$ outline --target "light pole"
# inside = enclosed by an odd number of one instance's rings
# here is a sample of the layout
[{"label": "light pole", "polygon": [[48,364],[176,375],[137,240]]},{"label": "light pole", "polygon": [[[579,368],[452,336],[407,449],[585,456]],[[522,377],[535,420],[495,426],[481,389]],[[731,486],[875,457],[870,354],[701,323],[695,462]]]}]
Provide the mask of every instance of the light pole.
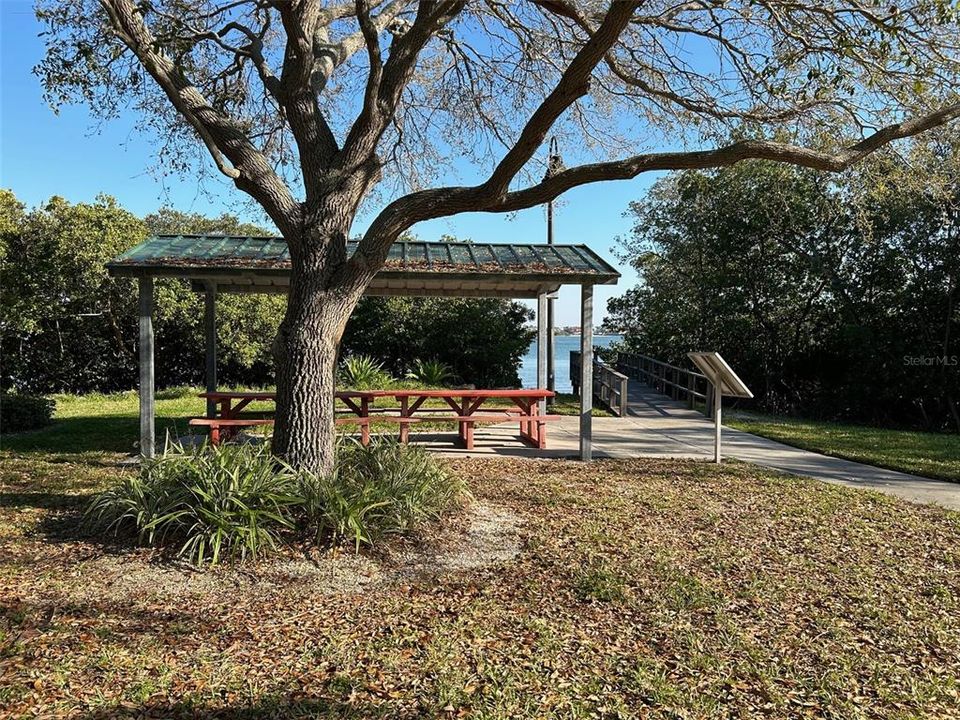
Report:
[{"label": "light pole", "polygon": [[[547,311],[547,389],[555,391],[555,295],[548,296]],[[558,144],[555,137],[551,137],[549,147],[548,165],[544,178],[546,180],[552,177],[564,169],[564,164],[558,150]],[[547,202],[547,244],[554,245],[553,220],[553,200]],[[548,402],[553,404],[552,397]]]}]

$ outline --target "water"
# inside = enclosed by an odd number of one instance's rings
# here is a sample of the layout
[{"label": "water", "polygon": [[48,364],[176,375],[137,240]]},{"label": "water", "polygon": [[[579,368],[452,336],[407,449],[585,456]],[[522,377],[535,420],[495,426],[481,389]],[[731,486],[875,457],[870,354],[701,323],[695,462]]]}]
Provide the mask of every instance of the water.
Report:
[{"label": "water", "polygon": [[[580,335],[555,336],[555,383],[557,392],[566,393],[572,392],[572,386],[570,380],[569,357],[570,351],[580,351]],[[537,345],[535,339],[531,344],[521,362],[519,373],[523,388],[537,388]],[[606,347],[613,343],[622,339],[621,335],[594,335],[594,346]]]}]

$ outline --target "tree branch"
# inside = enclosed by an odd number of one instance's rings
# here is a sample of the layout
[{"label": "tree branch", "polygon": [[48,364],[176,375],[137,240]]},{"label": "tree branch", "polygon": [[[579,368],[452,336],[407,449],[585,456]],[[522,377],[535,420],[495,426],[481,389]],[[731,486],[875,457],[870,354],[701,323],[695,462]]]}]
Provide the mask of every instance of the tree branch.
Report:
[{"label": "tree branch", "polygon": [[488,196],[497,196],[505,191],[510,182],[541,145],[554,123],[566,109],[589,91],[590,78],[595,67],[615,43],[641,3],[637,1],[621,1],[612,4],[600,25],[564,72],[554,89],[534,112],[523,129],[517,141],[497,166],[488,180],[481,187],[481,192]]},{"label": "tree branch", "polygon": [[370,16],[366,0],[356,0],[356,14],[368,52],[369,68],[364,100],[364,112],[369,112],[368,106],[374,102],[379,89],[383,71],[382,55],[379,40],[379,32],[376,25]]},{"label": "tree branch", "polygon": [[[320,15],[311,35],[313,64],[311,80],[315,94],[322,92],[334,71],[368,43],[365,34],[371,30],[364,30],[362,20],[358,13],[358,20],[361,20],[361,30],[353,33],[334,43],[329,42],[328,27],[333,18],[329,14],[334,12],[341,13],[338,17],[344,17],[358,12],[358,6],[355,2],[347,12],[346,5],[328,9]],[[391,0],[383,10],[370,20],[370,29],[380,34],[408,7],[413,0]],[[364,10],[368,15],[369,11],[364,3]]]},{"label": "tree branch", "polygon": [[131,51],[135,54],[175,107],[200,136],[221,172],[232,179],[238,188],[249,194],[259,202],[284,234],[290,232],[299,214],[299,206],[284,182],[276,173],[263,153],[255,147],[234,119],[213,107],[173,61],[158,49],[155,39],[145,23],[138,7],[130,0],[98,0],[109,16],[114,30]]},{"label": "tree branch", "polygon": [[409,194],[388,205],[373,222],[361,242],[360,247],[379,247],[388,237],[391,244],[400,234],[418,222],[469,212],[503,213],[526,209],[552,200],[572,188],[595,182],[630,179],[649,171],[704,169],[728,166],[747,159],[769,160],[829,172],[840,172],[891,142],[916,135],[960,118],[960,103],[955,103],[917,118],[884,127],[862,140],[833,153],[824,152],[789,144],[760,140],[744,140],[713,150],[643,154],[616,161],[583,165],[567,169],[537,184],[519,191],[504,193],[492,198],[483,194],[483,186],[438,188]]},{"label": "tree branch", "polygon": [[[491,203],[504,196],[512,180],[540,146],[556,119],[577,100],[588,92],[590,78],[594,69],[617,39],[639,5],[639,1],[613,2],[599,27],[567,67],[557,84],[530,117],[517,140],[494,170],[486,183],[468,190],[472,195],[471,203],[479,207]],[[378,225],[378,221],[386,215],[395,202],[380,215],[360,242],[347,270],[357,279],[373,273],[382,263],[399,231],[395,235],[389,223],[385,226]],[[421,193],[415,193],[407,198],[426,197]],[[435,191],[425,191],[428,195]]]},{"label": "tree branch", "polygon": [[[724,108],[715,101],[704,101],[685,96],[674,91],[664,81],[664,87],[658,88],[638,76],[627,71],[611,52],[604,56],[604,63],[613,75],[626,85],[635,88],[649,96],[669,102],[693,113],[705,115],[718,119],[737,119],[758,122],[774,122],[788,120],[818,106],[837,105],[834,101],[817,100],[804,103],[770,113],[764,113],[753,110],[740,110]],[[580,12],[576,5],[560,0],[531,0],[545,12],[567,18],[575,22],[578,27],[591,35],[595,32],[593,20]],[[695,32],[709,38],[722,45],[732,54],[739,51],[721,35],[674,26],[668,26],[676,32]],[[664,27],[668,27],[666,18],[656,18],[655,23]],[[686,8],[700,7],[700,3],[689,3]]]},{"label": "tree branch", "polygon": [[297,147],[308,202],[321,191],[323,172],[339,150],[335,137],[320,109],[318,98],[313,86],[314,62],[314,37],[321,19],[320,3],[308,2],[284,2],[279,4],[279,13],[287,38],[278,93],[278,99],[284,111]]},{"label": "tree branch", "polygon": [[[221,39],[232,30],[236,30],[246,36],[249,43],[246,47],[237,51],[248,56],[252,61],[265,88],[275,100],[279,100],[279,80],[269,66],[263,54],[263,39],[247,27],[236,21],[230,21],[215,35]],[[264,29],[264,33],[269,26],[268,22]]]},{"label": "tree branch", "polygon": [[[416,18],[408,30],[394,40],[389,57],[375,79],[376,93],[372,92],[369,84],[362,109],[352,126],[343,147],[332,170],[352,183],[364,184],[359,196],[365,194],[367,186],[380,174],[380,162],[376,155],[377,144],[394,117],[403,91],[413,74],[419,54],[438,30],[463,10],[466,0],[424,0],[420,4]],[[371,38],[376,27],[369,27],[366,31]]]}]

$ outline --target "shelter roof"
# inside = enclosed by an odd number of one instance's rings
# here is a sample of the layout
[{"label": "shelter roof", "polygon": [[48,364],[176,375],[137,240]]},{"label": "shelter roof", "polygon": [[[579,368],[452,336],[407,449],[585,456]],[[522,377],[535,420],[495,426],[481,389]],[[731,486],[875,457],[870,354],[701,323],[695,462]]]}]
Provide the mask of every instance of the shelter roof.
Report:
[{"label": "shelter roof", "polygon": [[[563,284],[616,284],[620,274],[586,245],[550,245],[542,244],[399,241],[392,246],[386,262],[369,287],[368,294],[533,297],[542,292],[552,292]],[[213,282],[221,292],[284,292],[289,284],[291,264],[289,248],[283,238],[204,235],[156,235],[114,259],[106,265],[111,275],[129,277],[179,277],[194,280],[198,290]],[[349,242],[348,253],[356,252],[357,242]]]}]

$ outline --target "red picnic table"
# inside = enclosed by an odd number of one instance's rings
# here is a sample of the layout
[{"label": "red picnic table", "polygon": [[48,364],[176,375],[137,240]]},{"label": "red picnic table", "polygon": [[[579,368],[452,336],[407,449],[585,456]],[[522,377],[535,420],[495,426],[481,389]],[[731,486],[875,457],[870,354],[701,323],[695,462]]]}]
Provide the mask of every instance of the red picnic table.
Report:
[{"label": "red picnic table", "polygon": [[[337,418],[335,422],[340,425],[355,424],[360,426],[362,443],[366,445],[370,438],[370,423],[398,423],[400,441],[406,443],[409,439],[409,426],[415,423],[452,421],[457,423],[459,438],[467,449],[474,448],[474,428],[477,423],[519,422],[520,438],[537,448],[546,448],[546,422],[558,419],[556,415],[539,414],[539,401],[554,396],[552,391],[540,389],[479,390],[473,389],[438,389],[434,390],[394,390],[338,391],[335,396],[345,407],[348,415]],[[202,425],[210,428],[211,443],[218,444],[222,428],[226,434],[242,427],[271,424],[272,418],[244,418],[239,414],[253,401],[276,401],[275,392],[254,391],[250,392],[201,392],[200,397],[214,401],[218,409],[216,418],[197,418],[190,421],[191,425]],[[378,398],[389,398],[399,401],[399,408],[375,407]],[[488,400],[511,400],[511,407],[483,407]],[[448,408],[439,408],[425,405],[429,399],[442,399]]]}]

